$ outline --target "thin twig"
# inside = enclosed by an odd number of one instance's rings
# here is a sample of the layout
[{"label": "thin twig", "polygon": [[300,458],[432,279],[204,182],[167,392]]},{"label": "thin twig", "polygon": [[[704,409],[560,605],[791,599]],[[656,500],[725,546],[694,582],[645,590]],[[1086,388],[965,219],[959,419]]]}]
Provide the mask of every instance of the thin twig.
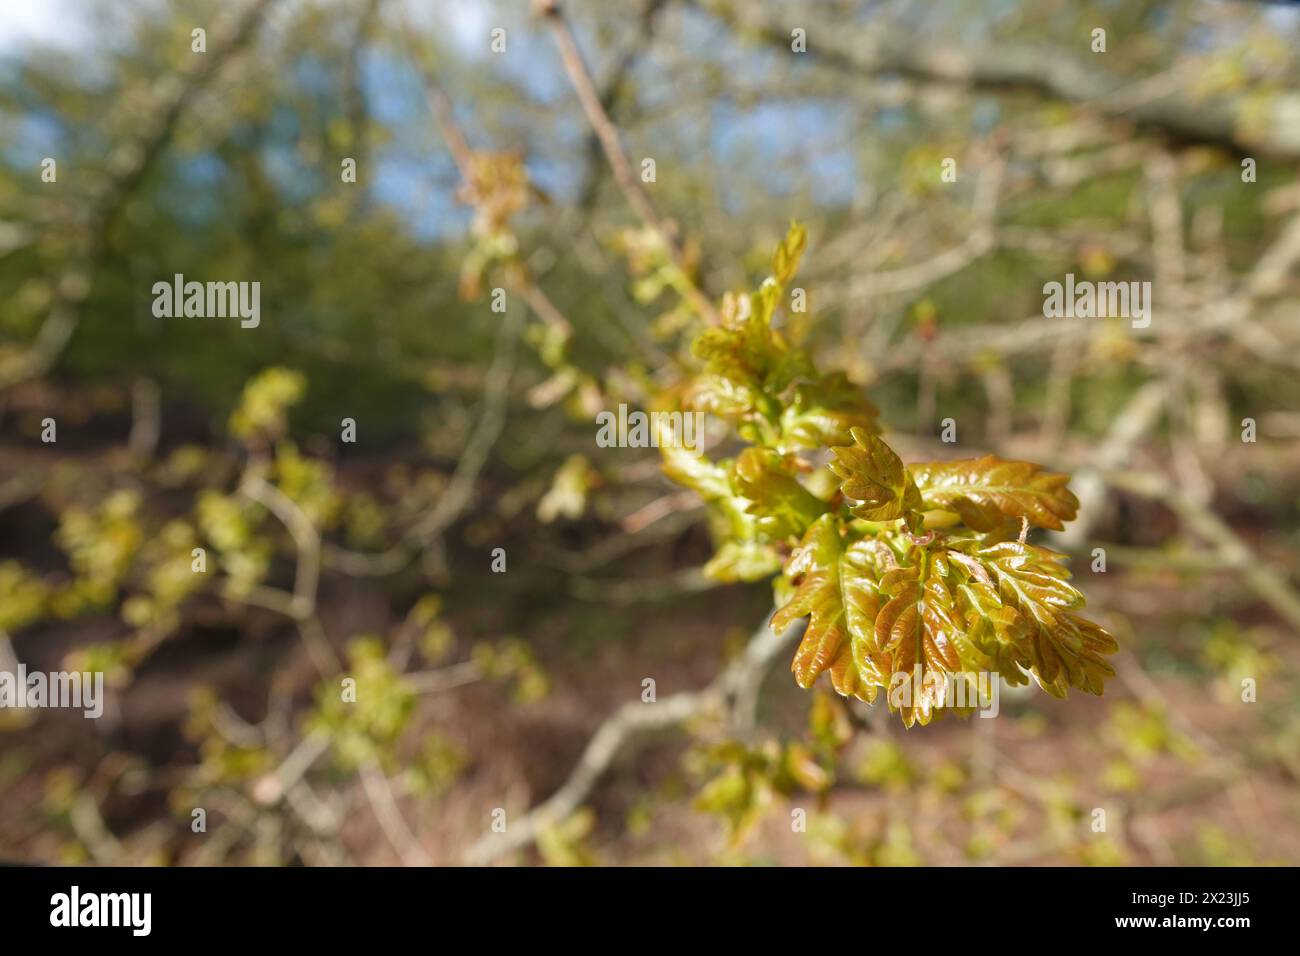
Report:
[{"label": "thin twig", "polygon": [[1105,481],[1119,488],[1167,505],[1181,517],[1190,529],[1215,546],[1226,565],[1240,573],[1244,582],[1296,629],[1300,632],[1300,599],[1287,582],[1272,566],[1260,559],[1226,522],[1207,507],[1194,500],[1180,490],[1164,475],[1146,471],[1108,471],[1103,476]]},{"label": "thin twig", "polygon": [[516,363],[517,344],[523,309],[508,309],[499,331],[496,349],[485,386],[482,412],[447,487],[429,514],[414,525],[409,536],[411,540],[427,543],[438,538],[461,515],[471,502],[478,477],[505,424],[509,389]]},{"label": "thin twig", "polygon": [[433,862],[422,847],[401,813],[387,778],[377,764],[369,762],[360,769],[363,788],[369,804],[387,839],[406,866],[430,866]]},{"label": "thin twig", "polygon": [[295,575],[292,609],[295,617],[304,619],[314,614],[319,577],[321,548],[319,534],[311,520],[295,502],[276,487],[257,474],[250,471],[244,475],[239,488],[242,494],[269,509],[290,533],[298,553]]},{"label": "thin twig", "polygon": [[624,748],[635,738],[646,732],[678,725],[700,714],[723,707],[735,698],[751,679],[754,672],[765,672],[773,659],[803,632],[804,621],[799,621],[779,633],[771,630],[765,622],[755,632],[742,655],[727,667],[704,690],[679,693],[655,702],[630,701],[622,706],[597,729],[566,781],[551,797],[509,825],[504,833],[487,835],[471,846],[466,855],[467,863],[482,865],[529,845],[546,829],[562,822],[578,808]]},{"label": "thin twig", "polygon": [[697,312],[709,322],[717,324],[717,313],[711,301],[700,289],[693,278],[682,247],[674,231],[658,212],[636,176],[618,133],[605,108],[558,0],[534,0],[534,7],[550,28],[558,48],[564,68],[593,130],[599,140],[617,184],[627,201],[645,225],[656,234],[673,263],[686,281],[685,294]]}]

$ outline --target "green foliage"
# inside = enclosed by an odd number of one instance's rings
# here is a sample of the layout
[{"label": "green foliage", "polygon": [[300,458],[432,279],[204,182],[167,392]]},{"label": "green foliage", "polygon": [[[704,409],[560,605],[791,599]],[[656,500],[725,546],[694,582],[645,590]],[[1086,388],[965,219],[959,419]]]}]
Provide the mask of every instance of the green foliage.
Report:
[{"label": "green foliage", "polygon": [[707,759],[722,769],[701,788],[694,801],[694,808],[720,817],[725,823],[733,846],[738,845],[760,820],[777,795],[791,793],[799,789],[819,793],[829,790],[833,778],[806,746],[798,742],[782,743],[771,739],[760,746],[750,748],[738,743],[720,744],[709,751]]},{"label": "green foliage", "polygon": [[1068,476],[1044,471],[1040,466],[1026,462],[1006,460],[987,454],[983,458],[914,465],[909,468],[911,480],[918,489],[924,508],[946,511],[956,515],[967,527],[977,531],[991,531],[999,527],[1009,518],[1024,518],[1037,527],[1059,531],[1077,515],[1078,500],[1066,487]]},{"label": "green foliage", "polygon": [[832,449],[835,459],[829,467],[841,481],[841,490],[847,498],[861,502],[850,509],[852,514],[871,521],[890,521],[916,515],[921,503],[919,492],[900,459],[881,439],[854,429],[851,434],[854,445]]},{"label": "green foliage", "polygon": [[124,490],[113,492],[95,509],[71,508],[65,512],[55,538],[68,556],[70,565],[77,577],[76,586],[66,594],[66,609],[72,611],[86,605],[106,605],[112,601],[143,539],[136,517],[140,502],[138,492]]},{"label": "green foliage", "polygon": [[[15,58],[1,108],[13,133],[0,163],[0,370],[17,368],[70,295],[76,326],[51,371],[4,393],[0,642],[42,660],[51,647],[69,648],[62,667],[101,672],[119,689],[140,672],[143,703],[128,713],[133,747],[119,733],[66,744],[41,725],[0,746],[0,802],[23,836],[11,850],[70,862],[346,862],[336,851],[374,827],[339,827],[310,810],[367,811],[344,776],[377,760],[420,838],[460,814],[430,807],[463,767],[470,738],[484,745],[476,775],[495,776],[506,736],[540,715],[501,699],[499,722],[454,734],[489,694],[418,710],[424,697],[490,678],[528,702],[547,691],[530,644],[490,638],[492,628],[520,628],[550,660],[549,635],[674,633],[693,668],[700,635],[732,610],[712,594],[642,613],[649,595],[679,595],[676,573],[641,591],[646,575],[677,570],[686,512],[678,494],[655,499],[682,522],[643,524],[652,480],[633,455],[587,459],[593,411],[626,400],[649,408],[665,380],[669,404],[713,413],[705,454],[665,449],[665,471],[703,499],[716,546],[705,572],[723,582],[775,579],[778,627],[809,617],[795,681],[812,692],[810,732],[801,741],[748,740],[712,750],[703,805],[739,836],[791,796],[810,808],[806,841],[773,841],[759,850],[764,863],[805,844],[816,860],[884,864],[1075,859],[1122,863],[1121,845],[1088,829],[1087,811],[1120,793],[1125,836],[1148,832],[1139,814],[1162,817],[1178,862],[1251,862],[1246,827],[1227,832],[1205,824],[1198,851],[1175,820],[1230,794],[1240,817],[1234,780],[1300,778],[1294,662],[1245,585],[1259,569],[1292,579],[1296,510],[1285,440],[1225,453],[1216,435],[1244,414],[1261,416],[1261,438],[1291,433],[1284,343],[1293,285],[1284,282],[1257,316],[1258,337],[1198,326],[1203,294],[1251,285],[1260,256],[1283,235],[1296,203],[1293,161],[1261,162],[1258,183],[1244,186],[1237,155],[1093,123],[1092,107],[1014,96],[987,136],[987,95],[903,104],[881,125],[875,110],[850,111],[840,144],[759,141],[681,166],[648,189],[658,227],[635,222],[614,185],[572,150],[576,101],[535,130],[537,77],[528,69],[511,77],[431,37],[456,120],[472,118],[462,199],[471,209],[469,237],[455,237],[456,217],[436,195],[455,174],[417,96],[369,116],[381,87],[358,65],[406,61],[392,18],[299,5],[179,110],[158,118],[149,101],[195,64],[188,15],[145,18],[84,65],[48,49]],[[1112,558],[1108,587],[1146,586],[1130,607],[1151,675],[1170,698],[1083,712],[1096,734],[1020,707],[999,722],[995,768],[984,736],[857,734],[838,767],[835,756],[860,712],[909,667],[952,681],[974,668],[1055,693],[1102,689],[1114,640],[1091,623],[1059,556],[1025,539],[1027,527],[1057,531],[1076,516],[1066,476],[994,457],[907,465],[880,436],[877,409],[857,382],[870,382],[893,427],[952,406],[986,420],[992,446],[1055,406],[1060,420],[1042,419],[1064,459],[1106,434],[1144,382],[1185,365],[1143,463],[1181,477],[1199,460],[1230,528],[1260,554],[1246,566],[1205,551],[1214,542],[1184,522],[1187,534],[1146,549],[1174,525],[1138,504],[1131,524],[1096,527]],[[1191,66],[1190,100],[1230,112],[1249,143],[1277,120],[1295,65],[1265,22],[1218,35],[1189,13],[1152,25],[1144,4],[989,19],[975,10],[937,25],[949,40],[1070,46],[1097,24],[1115,36],[1143,35],[1107,60],[1118,87]],[[1072,270],[1091,279],[1148,278],[1148,234],[1142,211],[1178,193],[1188,267],[1185,328],[1131,335],[1121,320],[1051,332],[1008,349],[998,331],[1037,313],[1041,281]],[[610,112],[668,91],[728,104],[719,145],[770,93],[822,95],[822,74],[775,56],[759,83],[729,89],[726,77],[748,77],[757,31],[732,30],[694,74],[624,76]],[[485,292],[509,289],[509,320],[534,312],[503,398],[505,423],[475,479],[467,510],[432,545],[405,534],[447,490],[504,355],[505,318],[488,309]],[[254,334],[232,322],[153,322],[143,296],[153,278],[260,278],[267,321]],[[539,833],[538,850],[553,865],[624,861],[624,842],[585,808]],[[805,295],[791,296],[808,237],[797,227],[777,244],[764,224],[804,199],[827,241],[815,353]],[[699,851],[639,777],[627,833],[680,862]],[[303,682],[360,678],[358,703],[320,708],[330,747],[307,768]],[[171,722],[167,707],[186,661],[219,688],[197,703],[189,752],[144,722]],[[573,4],[583,42],[638,53],[637,26],[598,4]],[[641,136],[693,156],[695,110],[653,111]],[[527,163],[556,183],[587,166],[583,202],[545,215]],[[728,295],[711,319],[707,289],[733,276],[729,261],[773,276],[752,294]],[[525,540],[509,574],[482,586],[484,546]],[[132,385],[157,384],[162,404],[156,461]],[[114,175],[139,133],[166,126],[137,178]],[[350,633],[377,635],[337,671],[329,649]],[[45,818],[25,820],[26,775],[45,781]],[[900,708],[904,722],[933,719],[941,692]],[[46,152],[59,156],[59,182],[36,186],[34,164]],[[880,186],[841,201],[837,169]],[[563,718],[585,682],[561,665]],[[336,444],[339,417],[362,422],[360,444]],[[1232,739],[1207,760],[1200,720]],[[59,418],[58,445],[37,446],[41,417]],[[212,809],[212,834],[189,830],[192,807]],[[166,791],[176,831],[148,818]],[[356,157],[359,181],[340,184],[339,156]],[[632,273],[626,284],[603,246],[624,252]],[[758,726],[783,726],[787,709],[763,708]],[[455,631],[427,588],[455,602]],[[962,177],[942,182],[935,169],[956,157]],[[855,792],[831,798],[837,774],[853,777]],[[0,712],[0,725],[37,720],[35,712]],[[487,142],[503,135],[527,144],[498,152]],[[125,186],[107,207],[93,201],[104,187]],[[830,355],[843,371],[820,370],[809,355]]]},{"label": "green foliage", "polygon": [[45,614],[49,593],[48,587],[37,577],[29,573],[16,561],[0,561],[0,631],[15,631],[39,619]]},{"label": "green foliage", "polygon": [[[1056,552],[1023,540],[1029,526],[1060,531],[1077,513],[1078,501],[1066,486],[1069,478],[1028,462],[983,458],[906,465],[877,433],[876,409],[858,396],[844,374],[822,374],[806,352],[790,345],[772,323],[807,242],[802,227],[794,224],[772,260],[772,276],[747,298],[728,297],[719,327],[706,328],[695,338],[692,353],[703,364],[683,392],[686,407],[722,417],[748,445],[733,458],[714,461],[682,449],[664,449],[666,474],[699,493],[709,507],[720,546],[705,572],[722,580],[765,578],[784,557],[773,628],[783,629],[805,616],[810,619],[792,665],[796,681],[807,689],[826,671],[837,693],[874,703],[882,689],[906,725],[926,724],[947,709],[969,714],[978,695],[978,674],[995,675],[1020,685],[1030,676],[1046,691],[1061,698],[1072,687],[1100,695],[1117,643],[1102,627],[1074,613],[1085,605]],[[757,799],[744,771],[736,769],[710,801],[745,808],[732,813],[738,823]]]},{"label": "green foliage", "polygon": [[282,434],[286,430],[288,409],[301,400],[306,390],[306,380],[300,373],[279,367],[272,367],[261,372],[245,385],[240,402],[230,417],[230,433],[238,438],[247,440],[258,434],[273,438]]},{"label": "green foliage", "polygon": [[317,710],[309,722],[311,728],[328,734],[337,763],[344,770],[355,770],[373,762],[384,766],[392,762],[392,748],[406,725],[415,703],[415,693],[404,676],[388,662],[384,643],[373,637],[362,637],[351,642],[348,649],[349,664],[346,678],[354,682],[350,687],[352,694],[345,694],[338,679],[325,680],[317,689]]},{"label": "green foliage", "polygon": [[584,455],[574,454],[569,456],[556,472],[550,488],[538,502],[537,515],[541,523],[548,524],[562,517],[571,520],[581,517],[586,507],[589,493],[599,477]]},{"label": "green foliage", "polygon": [[541,699],[549,692],[550,683],[544,671],[540,668],[530,645],[517,639],[507,638],[494,645],[483,641],[472,649],[472,659],[484,676],[490,679],[511,683],[516,701],[526,703]]},{"label": "green foliage", "polygon": [[599,861],[596,855],[586,844],[595,826],[596,816],[590,809],[583,808],[558,824],[542,828],[538,834],[537,843],[538,850],[547,865],[565,867],[598,865]]}]

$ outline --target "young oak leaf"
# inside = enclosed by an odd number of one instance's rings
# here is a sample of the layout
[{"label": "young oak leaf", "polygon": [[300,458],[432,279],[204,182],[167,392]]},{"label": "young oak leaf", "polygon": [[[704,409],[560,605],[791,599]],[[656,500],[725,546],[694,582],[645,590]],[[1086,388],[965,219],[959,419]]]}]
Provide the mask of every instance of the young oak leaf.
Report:
[{"label": "young oak leaf", "polygon": [[1115,674],[1105,657],[1118,651],[1117,641],[1099,625],[1072,612],[1085,606],[1084,596],[1067,582],[1068,572],[1060,563],[1062,556],[1052,550],[1012,540],[984,544],[972,541],[952,544],[969,549],[969,555],[990,570],[998,583],[998,594],[1003,603],[1019,611],[1027,629],[1022,662],[1042,688],[1056,697],[1065,697],[1070,686],[1101,695],[1105,679]]},{"label": "young oak leaf", "polygon": [[727,469],[721,464],[712,461],[703,455],[676,444],[662,444],[661,448],[662,466],[665,475],[674,481],[697,492],[706,502],[729,495],[731,491]]},{"label": "young oak leaf", "polygon": [[1058,615],[1057,626],[1050,630],[1040,627],[1033,643],[1032,668],[1041,686],[1054,696],[1065,697],[1068,687],[1072,686],[1099,696],[1104,692],[1104,679],[1115,675],[1114,669],[1105,658],[1118,651],[1118,643],[1104,628],[1092,621],[1069,612]]},{"label": "young oak leaf", "polygon": [[701,331],[692,344],[692,352],[705,366],[688,391],[688,403],[692,408],[708,411],[734,422],[759,416],[775,421],[782,410],[781,394],[800,379],[815,380],[818,373],[808,353],[792,347],[771,323],[787,282],[794,277],[806,240],[804,228],[794,223],[773,258],[773,275],[762,282],[755,292],[742,296],[727,295],[723,301],[722,326]]},{"label": "young oak leaf", "polygon": [[780,394],[796,381],[815,377],[816,371],[807,352],[789,347],[779,332],[770,327],[775,285],[769,280],[760,291],[747,299],[751,304],[746,313],[727,316],[722,327],[707,329],[698,336],[692,346],[693,355],[704,363],[704,368],[687,390],[685,401],[689,408],[713,413],[733,422],[757,416],[778,420],[781,408]]},{"label": "young oak leaf", "polygon": [[693,355],[704,363],[704,370],[686,392],[685,403],[689,408],[715,414],[727,420],[736,420],[755,411],[760,406],[765,359],[761,343],[754,341],[748,330],[724,327],[706,330],[696,340],[692,348]]},{"label": "young oak leaf", "polygon": [[773,796],[770,772],[764,767],[752,766],[753,761],[747,760],[727,767],[717,776],[704,785],[693,802],[694,809],[720,816],[726,823],[731,846],[738,846],[757,823]]},{"label": "young oak leaf", "polygon": [[738,298],[729,295],[724,302],[721,326],[704,330],[695,337],[691,347],[692,355],[703,363],[703,369],[687,392],[686,401],[690,407],[734,420],[760,409],[764,380],[770,367],[777,357],[778,342],[774,340],[772,331],[755,306],[755,297]]},{"label": "young oak leaf", "polygon": [[888,521],[904,517],[921,507],[921,497],[900,458],[884,441],[857,426],[850,429],[853,445],[831,448],[835,457],[828,466],[841,481],[841,490],[845,496],[862,503],[852,508],[853,515],[872,521]]},{"label": "young oak leaf", "polygon": [[739,455],[732,466],[731,487],[735,494],[751,502],[746,511],[755,516],[759,531],[770,539],[779,540],[802,536],[810,524],[826,511],[826,505],[800,484],[793,473],[791,457],[758,447],[749,447]]},{"label": "young oak leaf", "polygon": [[775,545],[760,528],[758,517],[748,511],[751,503],[746,499],[729,494],[706,503],[706,511],[714,540],[719,542],[718,550],[702,571],[706,577],[725,582],[754,581],[768,578],[781,568],[782,559]]},{"label": "young oak leaf", "polygon": [[1065,522],[1076,518],[1079,501],[1066,487],[1070,476],[1046,471],[1034,463],[1002,459],[992,454],[980,458],[910,465],[908,470],[920,493],[926,510],[945,510],[957,514],[966,525],[976,531],[991,531],[1011,519],[1024,518],[1036,526],[1061,531]]},{"label": "young oak leaf", "polygon": [[[1058,613],[1082,607],[1085,602],[1082,594],[1068,583],[1069,573],[1060,562],[1064,556],[1049,549],[1015,540],[1006,540],[988,544],[974,542],[969,554],[994,573],[1001,598],[1034,620],[1048,626],[1054,625]],[[966,542],[951,542],[953,548],[968,546]]]},{"label": "young oak leaf", "polygon": [[786,236],[777,248],[773,257],[773,277],[779,285],[785,286],[792,280],[797,272],[807,240],[805,227],[793,221]]},{"label": "young oak leaf", "polygon": [[782,443],[790,448],[816,449],[837,445],[846,445],[852,442],[851,429],[856,426],[871,434],[879,434],[878,410],[842,371],[822,377],[819,381],[801,384],[796,387],[791,402],[782,410],[781,423]]},{"label": "young oak leaf", "polygon": [[775,613],[770,626],[780,632],[805,615],[810,619],[791,668],[800,687],[810,688],[822,672],[830,669],[833,688],[841,694],[872,702],[883,682],[874,665],[874,622],[882,604],[877,588],[878,570],[869,541],[859,540],[844,544],[835,515],[825,514],[813,524],[785,566],[786,577],[797,584],[792,597]]},{"label": "young oak leaf", "polygon": [[700,454],[681,447],[661,445],[664,473],[673,480],[696,491],[704,501],[714,538],[721,542],[714,556],[702,569],[706,577],[725,582],[762,580],[780,569],[781,560],[775,548],[765,538],[759,526],[759,517],[748,512],[752,502],[733,493],[730,475],[731,463],[726,460],[715,462]]},{"label": "young oak leaf", "polygon": [[[809,687],[827,670],[836,692],[871,702],[888,687],[890,710],[901,711],[905,724],[928,723],[940,708],[965,712],[974,674],[996,673],[1016,685],[1033,678],[1049,692],[1063,697],[1070,686],[1100,694],[1117,643],[1102,627],[1074,613],[1085,604],[1054,552],[1015,540],[1014,518],[1058,531],[1077,514],[1078,501],[1066,486],[1068,478],[1027,462],[985,458],[908,466],[877,436],[877,410],[843,374],[820,375],[807,352],[790,346],[772,320],[797,267],[806,237],[796,225],[773,257],[773,275],[749,296],[724,296],[720,325],[697,335],[693,351],[704,367],[683,389],[684,406],[712,411],[733,424],[738,437],[754,445],[733,461],[712,462],[700,456],[666,454],[666,473],[703,495],[718,550],[705,571],[726,581],[765,577],[780,566],[779,553],[790,540],[800,539],[773,588],[779,605],[771,626],[779,629],[806,615],[810,621],[791,667],[800,686]],[[804,486],[794,451],[832,449],[830,467]],[[856,522],[845,514],[827,480],[834,478]],[[896,701],[894,682],[906,678],[906,701]],[[924,519],[932,534],[919,538]]]},{"label": "young oak leaf", "polygon": [[[1029,679],[1023,669],[1030,664],[1028,644],[1031,626],[1016,608],[1004,604],[996,589],[985,576],[966,575],[953,588],[963,615],[966,631],[964,640],[971,650],[971,656],[981,669],[995,672],[1014,686],[1024,685]],[[970,559],[956,552],[949,552],[949,558],[959,565]]]},{"label": "young oak leaf", "polygon": [[759,581],[769,577],[781,567],[781,558],[775,547],[765,541],[751,540],[725,540],[701,571],[705,577],[726,583]]},{"label": "young oak leaf", "polygon": [[880,652],[884,671],[890,678],[889,707],[899,712],[905,725],[910,728],[916,721],[926,726],[944,706],[949,695],[948,686],[960,673],[977,670],[964,664],[957,642],[963,631],[956,600],[944,579],[951,575],[944,554],[918,548],[913,551],[913,564],[886,573],[879,582],[880,592],[888,599],[875,622],[875,643]]}]

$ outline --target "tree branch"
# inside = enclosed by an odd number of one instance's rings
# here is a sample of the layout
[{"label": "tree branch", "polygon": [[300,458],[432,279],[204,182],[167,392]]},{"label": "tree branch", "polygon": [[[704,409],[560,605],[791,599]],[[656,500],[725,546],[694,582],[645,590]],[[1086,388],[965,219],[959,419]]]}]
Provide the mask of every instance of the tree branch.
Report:
[{"label": "tree branch", "polygon": [[558,48],[564,68],[586,115],[605,153],[616,182],[629,204],[646,226],[655,232],[676,267],[686,281],[685,293],[695,310],[708,321],[717,324],[717,314],[711,301],[701,291],[691,275],[683,250],[674,230],[662,218],[634,174],[616,128],[610,119],[598,93],[558,0],[534,0],[534,6],[550,28]]},{"label": "tree branch", "polygon": [[102,187],[90,198],[90,209],[81,250],[73,252],[55,284],[53,305],[29,350],[0,368],[0,391],[50,371],[80,323],[81,310],[91,291],[95,270],[107,247],[108,233],[117,216],[130,200],[150,167],[166,148],[182,115],[220,70],[223,65],[250,42],[258,22],[274,0],[254,0],[234,17],[230,29],[219,31],[210,52],[196,58],[195,67],[182,77],[162,77],[156,84],[156,107],[133,139],[120,145],[108,158]]},{"label": "tree branch", "polygon": [[467,850],[465,858],[469,864],[483,865],[533,843],[541,832],[562,822],[579,807],[625,747],[635,738],[649,731],[675,726],[703,713],[724,707],[743,693],[752,682],[754,673],[764,673],[773,659],[802,633],[804,625],[802,619],[780,633],[772,631],[765,621],[754,633],[742,655],[728,666],[703,690],[678,693],[657,702],[630,701],[621,707],[597,729],[565,783],[548,799],[508,826],[504,833],[484,836]]},{"label": "tree branch", "polygon": [[[807,29],[810,56],[853,73],[868,76],[898,76],[918,83],[948,85],[989,92],[1023,92],[1088,107],[1109,119],[1153,129],[1172,139],[1217,145],[1245,154],[1267,153],[1288,160],[1300,159],[1300,95],[1282,92],[1263,104],[1246,96],[1238,100],[1199,100],[1160,77],[1136,80],[1111,76],[1062,50],[1009,45],[968,49],[929,37],[900,36],[897,30],[850,30],[804,9],[795,17],[758,3],[734,3],[729,0],[697,0],[700,7],[732,27],[788,52],[792,25]],[[1247,123],[1251,110],[1266,110],[1268,117]]]}]

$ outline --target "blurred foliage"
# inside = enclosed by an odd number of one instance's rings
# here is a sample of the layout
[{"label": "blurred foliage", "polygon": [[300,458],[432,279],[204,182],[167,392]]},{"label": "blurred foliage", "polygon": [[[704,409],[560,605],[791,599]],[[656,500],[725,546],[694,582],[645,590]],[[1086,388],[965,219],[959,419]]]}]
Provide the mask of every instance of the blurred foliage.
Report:
[{"label": "blurred foliage", "polygon": [[[644,767],[620,759],[602,791],[536,836],[537,859],[559,867],[626,862],[891,865],[1052,862],[1095,865],[1293,863],[1300,852],[1300,675],[1293,630],[1250,582],[1263,569],[1294,591],[1300,542],[1294,267],[1230,329],[1214,329],[1300,211],[1296,162],[1258,150],[1258,180],[1243,182],[1239,143],[1274,133],[1300,81],[1294,15],[1236,4],[1134,3],[775,4],[664,3],[640,17],[590,0],[565,5],[633,166],[655,157],[658,180],[639,184],[662,218],[644,222],[609,169],[540,26],[518,5],[481,0],[466,24],[404,23],[389,2],[275,4],[238,49],[220,53],[219,24],[246,5],[186,0],[159,8],[86,0],[79,46],[17,49],[0,61],[0,565],[0,649],[31,666],[104,672],[110,700],[98,735],[54,712],[0,711],[0,856],[97,863],[385,863],[422,843],[448,862],[489,827],[488,810],[560,783],[592,730],[652,673],[664,694],[698,686],[777,596],[776,627],[812,616],[792,670],[765,681],[749,730],[707,712],[688,723],[687,741],[654,741]],[[1199,142],[1021,86],[944,84],[819,54],[823,40],[869,52],[886,35],[894,50],[1034,48],[1107,76],[1135,110],[1178,90],[1186,118],[1225,116],[1228,133]],[[1169,386],[1165,408],[1117,464],[1155,472],[1239,537],[1250,558],[1230,558],[1163,501],[1116,494],[1080,514],[1085,541],[1056,537],[1079,509],[1064,472],[1089,469],[1151,383]],[[914,661],[934,673],[997,672],[1002,713],[908,732],[866,703]],[[1069,271],[1092,279],[1157,280],[1158,327],[1145,336],[1116,320],[1047,335],[1040,290]],[[148,289],[179,274],[193,281],[259,280],[262,322],[153,316]],[[619,407],[708,414],[702,451],[594,445],[594,415]],[[463,171],[430,116],[418,62],[440,81],[470,151]],[[7,383],[64,305],[76,323],[48,372]],[[743,17],[806,15],[839,28],[809,31],[810,56]],[[212,76],[185,96],[193,24],[209,24]],[[478,48],[478,21],[508,26],[510,57]],[[950,416],[971,456],[952,461],[935,433]],[[1110,52],[1081,60],[1080,38],[1103,26]],[[929,699],[900,710],[907,726],[935,716]],[[1259,443],[1238,442],[1244,417],[1259,419]],[[1086,590],[1105,628],[1076,615]],[[1088,571],[1092,545],[1107,549],[1109,568]],[[40,181],[43,158],[57,157],[57,181]],[[417,838],[392,838],[395,814]]]}]

